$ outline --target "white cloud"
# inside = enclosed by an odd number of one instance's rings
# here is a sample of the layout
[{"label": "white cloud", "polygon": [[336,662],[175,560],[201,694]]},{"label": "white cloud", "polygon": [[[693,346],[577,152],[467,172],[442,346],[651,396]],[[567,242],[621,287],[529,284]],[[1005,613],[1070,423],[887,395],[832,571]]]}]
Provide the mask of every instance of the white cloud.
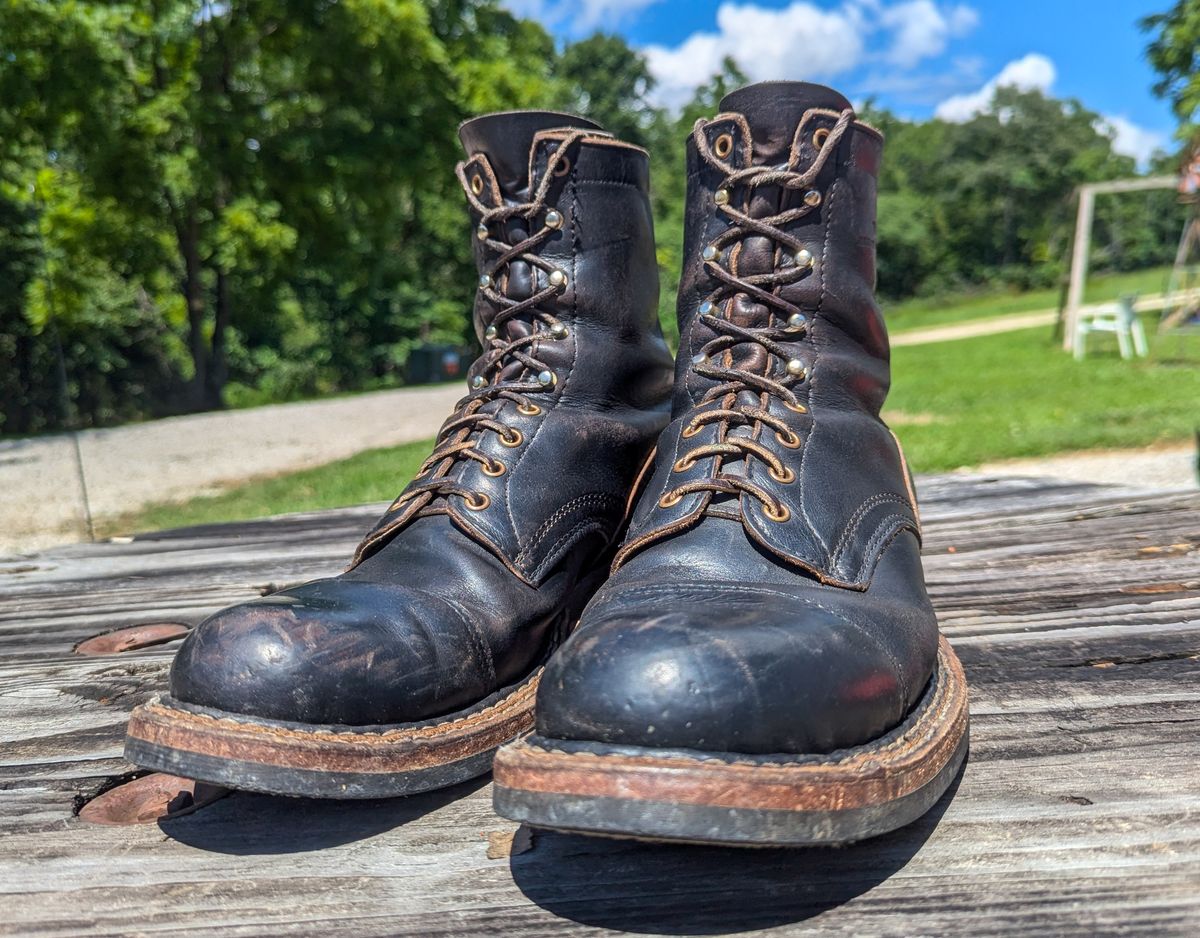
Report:
[{"label": "white cloud", "polygon": [[931,0],[909,0],[894,6],[881,9],[878,14],[880,25],[894,34],[886,57],[892,64],[908,69],[924,59],[939,55],[945,50],[949,40],[969,33],[978,24],[978,14],[973,8],[961,4],[950,7],[940,7]]},{"label": "white cloud", "polygon": [[1106,116],[1097,122],[1097,129],[1104,133],[1110,133],[1114,136],[1113,149],[1118,153],[1133,157],[1140,168],[1144,168],[1156,150],[1165,149],[1169,142],[1166,134],[1144,128],[1121,116]]},{"label": "white cloud", "polygon": [[720,71],[724,58],[731,57],[752,80],[834,76],[854,67],[862,60],[863,48],[861,9],[853,4],[826,12],[804,1],[774,11],[754,5],[725,2],[717,10],[717,32],[695,32],[676,48],[653,45],[644,49],[651,72],[658,82],[654,95],[663,103],[676,106],[686,102],[696,88]]},{"label": "white cloud", "polygon": [[1022,91],[1037,90],[1047,91],[1053,85],[1057,74],[1054,64],[1049,58],[1037,53],[1030,53],[1020,59],[1010,62],[995,76],[976,91],[947,98],[935,108],[935,117],[952,122],[963,122],[986,110],[991,103],[996,89],[1003,87],[1014,87]]},{"label": "white cloud", "polygon": [[927,58],[942,54],[951,38],[963,35],[975,26],[979,16],[966,4],[940,4],[932,0],[905,0],[890,5],[883,0],[848,0],[826,9],[806,0],[795,0],[782,8],[770,9],[753,2],[724,1],[717,9],[715,31],[697,31],[677,46],[650,45],[643,50],[658,84],[654,94],[659,103],[674,107],[685,103],[697,87],[719,72],[724,58],[729,57],[753,80],[780,79],[829,79],[852,70],[866,62],[879,61],[908,68]]}]

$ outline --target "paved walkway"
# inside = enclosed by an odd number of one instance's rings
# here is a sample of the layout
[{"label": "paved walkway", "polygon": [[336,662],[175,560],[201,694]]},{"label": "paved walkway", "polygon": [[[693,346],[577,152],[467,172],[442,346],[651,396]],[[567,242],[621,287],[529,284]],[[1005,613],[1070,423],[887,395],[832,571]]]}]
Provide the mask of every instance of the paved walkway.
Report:
[{"label": "paved walkway", "polygon": [[1052,477],[1079,482],[1133,486],[1165,490],[1194,490],[1198,488],[1197,446],[1184,444],[1160,446],[1138,449],[1092,450],[1038,458],[1009,460],[985,464],[968,470],[971,475]]},{"label": "paved walkway", "polygon": [[[92,520],[119,517],[148,504],[203,495],[252,478],[280,474],[327,463],[366,450],[432,437],[463,391],[460,382],[441,386],[383,391],[342,398],[184,416],[103,430],[0,442],[0,555],[29,551],[61,543],[89,539],[89,511]],[[1166,488],[1195,486],[1194,451],[1185,446],[1173,450],[1072,454],[1041,460],[1022,460],[979,467],[982,471],[1008,475],[1047,475],[1099,483],[1137,481]],[[1054,325],[1057,311],[1046,309],[897,332],[890,338],[893,347],[950,341]]]},{"label": "paved walkway", "polygon": [[901,331],[891,334],[890,343],[893,347],[917,345],[965,339],[1027,329],[1055,325],[1058,311],[1051,309],[977,319],[959,323]]},{"label": "paved walkway", "polygon": [[461,382],[446,385],[375,392],[349,397],[175,417],[110,429],[0,442],[0,556],[89,538],[87,504],[93,519],[117,517],[150,503],[190,498],[251,478],[289,472],[334,461],[366,450],[432,437],[464,390]]},{"label": "paved walkway", "polygon": [[[1053,308],[976,319],[943,325],[893,332],[889,343],[894,347],[925,344],[965,339],[1033,328],[1053,326],[1058,319],[1058,310]],[[1133,307],[1138,312],[1161,311],[1167,299],[1167,294],[1158,293],[1139,297]],[[1181,296],[1186,302],[1200,297],[1200,290],[1191,290],[1171,295],[1174,302],[1179,302]],[[1090,305],[1084,309],[1095,307]]]}]

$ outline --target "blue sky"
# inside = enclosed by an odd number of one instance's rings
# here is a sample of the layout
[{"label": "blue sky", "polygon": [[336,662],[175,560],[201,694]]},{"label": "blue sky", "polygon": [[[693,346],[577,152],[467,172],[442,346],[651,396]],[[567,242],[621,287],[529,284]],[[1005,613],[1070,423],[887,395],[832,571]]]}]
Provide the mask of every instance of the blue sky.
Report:
[{"label": "blue sky", "polygon": [[1172,0],[1040,0],[637,0],[507,0],[512,11],[537,18],[563,40],[579,38],[599,29],[619,33],[646,53],[660,86],[656,93],[662,104],[677,105],[730,54],[753,79],[801,78],[833,85],[856,101],[871,95],[902,116],[963,120],[986,103],[996,83],[1042,88],[1057,96],[1075,97],[1110,121],[1117,134],[1117,148],[1144,161],[1156,146],[1169,146],[1175,125],[1167,105],[1152,95],[1153,73],[1143,56],[1147,38],[1136,26],[1142,16],[1165,9]]}]

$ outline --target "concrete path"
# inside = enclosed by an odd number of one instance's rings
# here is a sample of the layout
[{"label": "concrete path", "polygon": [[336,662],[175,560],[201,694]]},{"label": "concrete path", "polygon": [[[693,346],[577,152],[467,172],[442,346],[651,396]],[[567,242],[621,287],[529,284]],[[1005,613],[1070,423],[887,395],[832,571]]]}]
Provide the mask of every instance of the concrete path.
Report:
[{"label": "concrete path", "polygon": [[18,553],[65,542],[89,539],[87,505],[94,520],[119,516],[151,503],[190,498],[251,478],[285,473],[330,462],[367,450],[432,437],[465,390],[460,382],[435,387],[391,390],[328,400],[275,405],[251,409],[190,415],[101,430],[0,442],[0,554]]},{"label": "concrete path", "polygon": [[917,345],[965,339],[1039,327],[1053,326],[1057,318],[1057,311],[1052,309],[977,319],[959,323],[901,331],[891,334],[890,343],[893,347]]},{"label": "concrete path", "polygon": [[1194,444],[1156,446],[1142,449],[1096,450],[1061,454],[1047,457],[998,461],[963,470],[973,475],[1054,477],[1078,482],[1121,485],[1167,490],[1196,490],[1200,485],[1197,472],[1197,449]]},{"label": "concrete path", "polygon": [[[377,392],[342,398],[184,416],[110,429],[0,442],[0,556],[90,538],[89,515],[92,522],[127,514],[147,504],[196,497],[244,481],[320,465],[367,450],[432,437],[464,389],[458,384]],[[1172,488],[1195,486],[1191,448],[1128,455],[1124,453],[1069,454],[1045,460],[1021,460],[977,468],[984,471],[1010,475],[1044,475],[1098,482],[1143,481]],[[1045,309],[893,333],[890,344],[898,347],[957,340],[1054,325],[1057,310]],[[1138,305],[1152,304],[1159,298],[1146,296]]]},{"label": "concrete path", "polygon": [[[1053,308],[969,320],[938,326],[899,331],[891,334],[890,343],[893,347],[917,345],[965,339],[1033,328],[1053,326],[1058,319],[1058,310]],[[1168,299],[1167,294],[1157,293],[1141,297],[1134,303],[1134,310],[1140,313],[1161,310]],[[1200,300],[1200,289],[1171,294],[1172,302]]]}]

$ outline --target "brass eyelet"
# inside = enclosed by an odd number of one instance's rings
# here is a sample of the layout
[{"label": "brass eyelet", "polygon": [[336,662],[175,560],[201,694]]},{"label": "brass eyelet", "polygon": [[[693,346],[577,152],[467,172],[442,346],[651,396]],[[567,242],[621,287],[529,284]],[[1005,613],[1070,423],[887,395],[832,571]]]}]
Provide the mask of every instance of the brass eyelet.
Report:
[{"label": "brass eyelet", "polygon": [[662,496],[658,503],[660,508],[671,508],[678,504],[682,499],[682,495],[675,491],[671,491]]},{"label": "brass eyelet", "polygon": [[685,472],[691,469],[695,464],[695,460],[688,456],[684,456],[675,462],[672,468],[673,472]]},{"label": "brass eyelet", "polygon": [[714,154],[722,159],[726,157],[732,152],[733,146],[733,138],[731,134],[727,133],[723,133],[716,138],[714,142],[713,149]]},{"label": "brass eyelet", "polygon": [[498,459],[491,463],[483,464],[482,468],[482,472],[489,477],[498,477],[504,475],[507,470],[506,464]]},{"label": "brass eyelet", "polygon": [[519,430],[512,428],[508,428],[508,432],[500,435],[499,440],[502,445],[508,448],[515,448],[519,446],[523,443],[523,434]]},{"label": "brass eyelet", "polygon": [[541,414],[541,408],[536,404],[530,404],[527,408],[525,404],[518,404],[516,409],[518,413],[527,416],[535,416]]},{"label": "brass eyelet", "polygon": [[801,438],[795,433],[789,430],[786,435],[777,431],[774,435],[780,444],[788,448],[793,449],[799,448],[801,444]]},{"label": "brass eyelet", "polygon": [[782,474],[777,473],[774,467],[769,468],[768,472],[771,478],[778,482],[785,484],[793,482],[796,477],[795,472],[788,467],[784,465]]},{"label": "brass eyelet", "polygon": [[778,514],[774,511],[772,506],[765,506],[762,513],[770,520],[774,522],[781,523],[786,522],[790,517],[790,511],[786,505],[780,503]]},{"label": "brass eyelet", "polygon": [[490,497],[484,493],[472,493],[472,495],[466,497],[464,501],[467,508],[472,511],[482,511],[489,507],[490,503]]},{"label": "brass eyelet", "polygon": [[812,136],[812,145],[818,149],[822,148],[827,141],[830,135],[830,129],[822,127],[815,130]]},{"label": "brass eyelet", "polygon": [[482,194],[484,187],[482,176],[477,174],[470,179],[470,186],[472,193],[478,196]]},{"label": "brass eyelet", "polygon": [[799,403],[795,404],[785,401],[784,401],[782,406],[789,410],[799,414],[804,414],[808,413],[808,408],[804,405]]},{"label": "brass eyelet", "polygon": [[686,438],[692,437],[700,433],[704,425],[700,424],[690,424],[681,432],[681,437]]},{"label": "brass eyelet", "polygon": [[552,174],[556,177],[562,177],[568,174],[571,168],[571,162],[568,156],[564,156],[559,160]]}]

